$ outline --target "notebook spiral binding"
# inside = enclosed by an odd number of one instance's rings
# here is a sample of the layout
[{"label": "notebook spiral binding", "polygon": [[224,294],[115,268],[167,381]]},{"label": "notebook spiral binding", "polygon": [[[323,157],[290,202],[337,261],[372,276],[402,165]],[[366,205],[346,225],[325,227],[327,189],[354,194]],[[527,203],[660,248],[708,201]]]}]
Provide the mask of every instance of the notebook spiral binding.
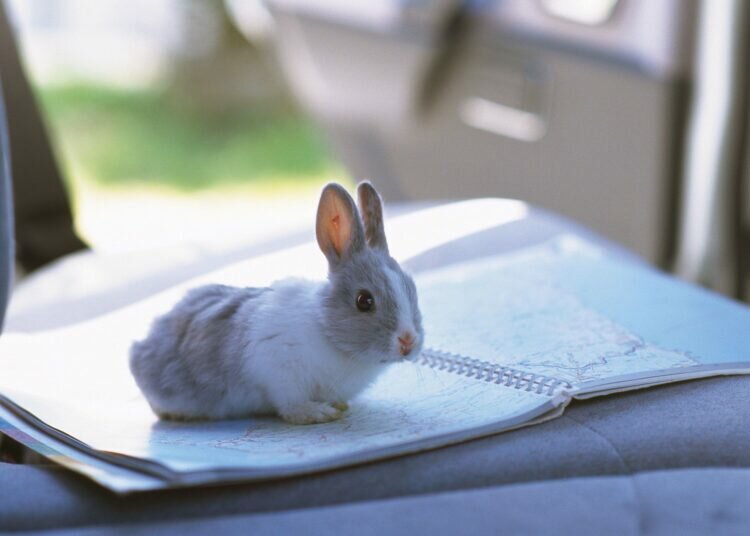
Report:
[{"label": "notebook spiral binding", "polygon": [[569,390],[574,388],[569,382],[552,377],[522,371],[517,369],[434,349],[425,349],[417,356],[408,359],[415,363],[439,370],[462,375],[526,391],[553,396],[564,390]]}]

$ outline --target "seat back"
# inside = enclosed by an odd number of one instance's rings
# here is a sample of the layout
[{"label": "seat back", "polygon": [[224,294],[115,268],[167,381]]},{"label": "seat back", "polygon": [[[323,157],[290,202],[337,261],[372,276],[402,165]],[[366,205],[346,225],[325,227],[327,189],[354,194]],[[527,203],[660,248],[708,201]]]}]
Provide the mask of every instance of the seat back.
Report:
[{"label": "seat back", "polygon": [[1,332],[8,303],[13,279],[13,272],[15,260],[12,193],[8,134],[1,80],[0,81],[0,332]]},{"label": "seat back", "polygon": [[0,72],[3,81],[8,145],[12,153],[14,224],[16,261],[26,272],[30,272],[63,256],[87,247],[76,234],[69,202],[62,175],[31,84],[24,70],[14,32],[4,2],[0,0]]}]

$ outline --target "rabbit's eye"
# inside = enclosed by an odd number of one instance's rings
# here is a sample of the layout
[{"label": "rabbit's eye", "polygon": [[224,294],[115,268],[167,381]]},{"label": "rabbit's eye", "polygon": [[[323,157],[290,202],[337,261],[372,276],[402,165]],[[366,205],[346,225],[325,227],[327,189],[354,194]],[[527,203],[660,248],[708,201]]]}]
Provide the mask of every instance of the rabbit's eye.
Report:
[{"label": "rabbit's eye", "polygon": [[369,291],[365,290],[358,290],[356,297],[356,305],[358,310],[362,312],[368,312],[373,310],[375,305],[373,296]]}]

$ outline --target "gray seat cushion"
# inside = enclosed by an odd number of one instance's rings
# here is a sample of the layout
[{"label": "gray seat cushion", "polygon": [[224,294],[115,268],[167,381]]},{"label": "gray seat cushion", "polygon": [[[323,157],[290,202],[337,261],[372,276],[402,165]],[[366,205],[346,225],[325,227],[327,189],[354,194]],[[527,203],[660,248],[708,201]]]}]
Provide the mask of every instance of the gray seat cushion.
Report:
[{"label": "gray seat cushion", "polygon": [[[683,383],[572,404],[561,418],[540,425],[424,453],[294,479],[202,489],[174,490],[118,497],[63,469],[0,464],[0,529],[44,529],[131,523],[150,524],[195,519],[208,523],[234,523],[222,517],[280,513],[294,510],[325,508],[350,502],[355,521],[367,502],[513,484],[596,475],[629,475],[644,471],[707,466],[750,467],[750,377],[726,377]],[[476,234],[413,259],[409,267],[416,271],[464,258],[508,250],[542,241],[563,230],[585,234],[579,227],[535,210],[529,218]],[[83,313],[92,313],[87,301],[106,299],[106,291],[75,303]],[[495,503],[497,518],[516,519],[513,508]],[[436,502],[434,508],[419,502],[426,520],[431,509],[437,517],[443,503]],[[272,526],[271,517],[254,517],[260,528]],[[290,513],[282,516],[293,524],[306,518]],[[545,500],[552,503],[562,488],[554,487]],[[584,516],[588,503],[582,499],[579,508]],[[596,497],[606,495],[601,489],[589,493]],[[528,527],[537,527],[539,519],[533,518]],[[620,508],[615,496],[612,508]],[[116,288],[108,293],[120,297]]]},{"label": "gray seat cushion", "polygon": [[[362,536],[388,534],[619,534],[623,535],[722,534],[747,534],[750,529],[750,470],[726,469],[693,469],[687,470],[648,472],[629,476],[580,478],[505,486],[405,498],[398,500],[369,501],[338,506],[251,515],[221,516],[168,523],[128,523],[128,533],[145,534],[302,534],[357,534]],[[73,534],[99,534],[106,528],[97,525],[88,527],[73,527],[58,533]]]}]

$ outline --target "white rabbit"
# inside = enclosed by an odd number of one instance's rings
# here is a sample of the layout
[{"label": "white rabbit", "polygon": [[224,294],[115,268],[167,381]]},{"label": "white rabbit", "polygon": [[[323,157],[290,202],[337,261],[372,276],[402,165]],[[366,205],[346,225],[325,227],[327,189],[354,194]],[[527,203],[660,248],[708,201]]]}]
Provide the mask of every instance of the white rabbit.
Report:
[{"label": "white rabbit", "polygon": [[132,344],[129,369],[157,416],[175,419],[222,419],[274,412],[290,423],[321,423],[339,418],[348,407],[347,402],[369,385],[388,364],[419,353],[424,339],[415,284],[388,253],[380,197],[370,183],[364,182],[357,187],[362,219],[353,200],[342,186],[332,183],[323,188],[317,212],[316,239],[329,264],[329,278],[321,283],[295,279],[281,280],[265,288],[240,288],[213,284],[191,290],[171,311],[155,320],[146,339]]}]

